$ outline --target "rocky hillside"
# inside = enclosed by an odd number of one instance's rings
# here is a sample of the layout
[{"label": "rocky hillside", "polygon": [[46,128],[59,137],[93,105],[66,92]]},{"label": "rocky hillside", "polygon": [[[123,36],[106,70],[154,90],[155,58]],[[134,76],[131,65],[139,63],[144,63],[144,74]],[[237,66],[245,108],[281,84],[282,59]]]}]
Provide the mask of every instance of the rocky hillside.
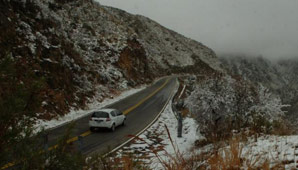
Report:
[{"label": "rocky hillside", "polygon": [[[143,16],[129,14],[121,10],[103,6],[91,0],[1,0],[0,5],[0,102],[1,112],[19,112],[25,115],[27,111],[38,113],[39,118],[47,119],[64,114],[71,108],[81,108],[96,95],[96,100],[102,100],[108,96],[121,90],[141,84],[148,83],[157,77],[174,73],[188,72],[208,74],[222,69],[213,51],[202,44],[174,32]],[[9,105],[16,105],[20,107],[10,109]]]},{"label": "rocky hillside", "polygon": [[250,81],[254,83],[259,83],[270,89],[272,92],[281,97],[282,101],[286,104],[290,104],[289,111],[290,118],[295,118],[297,121],[298,113],[298,75],[296,74],[298,70],[298,59],[288,59],[276,61],[271,61],[267,59],[260,57],[252,57],[230,56],[220,58],[225,68],[233,75],[240,75],[245,79]]}]

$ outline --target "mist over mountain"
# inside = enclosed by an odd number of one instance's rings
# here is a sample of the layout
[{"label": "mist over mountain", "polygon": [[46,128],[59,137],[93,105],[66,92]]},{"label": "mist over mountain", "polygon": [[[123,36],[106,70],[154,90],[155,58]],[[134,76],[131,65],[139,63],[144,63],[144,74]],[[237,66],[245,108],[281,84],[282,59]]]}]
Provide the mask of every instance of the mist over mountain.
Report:
[{"label": "mist over mountain", "polygon": [[[146,17],[130,14],[118,9],[103,6],[91,0],[29,0],[25,1],[13,0],[2,0],[0,4],[0,48],[1,64],[2,68],[1,72],[0,101],[6,101],[7,96],[23,96],[16,93],[16,89],[20,88],[28,93],[23,101],[28,101],[26,109],[31,108],[40,118],[47,119],[64,114],[71,108],[83,108],[87,102],[94,100],[101,101],[122,90],[142,84],[149,83],[155,78],[177,72],[208,73],[221,69],[215,54],[212,50],[200,43],[185,37],[160,25]],[[35,83],[37,88],[32,88]]]},{"label": "mist over mountain", "polygon": [[223,65],[228,72],[233,75],[239,75],[244,79],[252,82],[256,84],[261,84],[268,88],[275,94],[281,97],[284,104],[290,104],[291,106],[288,110],[289,119],[297,120],[298,114],[298,75],[296,74],[298,70],[298,59],[294,58],[274,60],[273,61],[262,57],[234,56],[236,55],[230,56],[226,55],[226,56],[219,57]]},{"label": "mist over mountain", "polygon": [[207,77],[214,73],[226,74],[222,66],[232,74],[240,75],[242,79],[262,84],[281,97],[283,102],[293,104],[289,111],[293,116],[295,112],[298,91],[297,82],[297,60],[291,59],[276,61],[272,61],[259,57],[251,57],[247,58],[230,56],[221,58],[222,64],[217,58],[213,50],[196,41],[192,40],[162,26],[156,22],[144,16],[130,14],[122,10],[110,7],[103,6],[91,0],[68,1],[48,0],[27,1],[5,0],[1,2],[0,29],[1,63],[2,69],[0,90],[1,94],[1,100],[5,101],[6,96],[20,96],[24,94],[15,94],[17,89],[21,87],[22,91],[29,91],[24,99],[27,103],[26,109],[31,108],[41,119],[49,119],[67,113],[70,108],[82,108],[89,102],[93,100],[101,101],[125,89],[152,82],[155,78],[176,73],[191,73]]},{"label": "mist over mountain", "polygon": [[281,1],[279,0],[252,0],[248,1],[230,0],[214,0],[204,1],[190,0],[186,1],[176,0],[152,0],[148,1],[136,0],[96,0],[103,4],[126,10],[131,13],[143,15],[155,20],[167,27],[203,43],[214,50],[218,55],[234,53],[244,53],[250,56],[259,55],[272,59],[287,57],[297,57],[298,31],[298,25],[297,20],[298,12],[296,9],[298,5],[298,1],[292,0]]},{"label": "mist over mountain", "polygon": [[[102,5],[93,0],[0,0],[0,166],[2,170],[7,168],[38,169],[111,169],[157,169],[170,169],[175,166],[179,169],[257,169],[284,167],[279,169],[290,169],[297,168],[298,136],[293,136],[298,131],[292,124],[298,125],[298,60],[289,55],[288,59],[272,60],[261,57],[250,57],[261,53],[249,43],[273,53],[280,50],[277,56],[291,51],[277,49],[275,45],[254,39],[248,43],[247,35],[264,35],[246,26],[238,24],[252,32],[248,33],[242,29],[237,32],[228,26],[229,34],[221,33],[239,45],[230,44],[231,49],[223,46],[229,44],[218,34],[212,33],[211,29],[225,30],[221,27],[214,27],[212,18],[217,15],[207,15],[203,18],[213,25],[206,30],[214,37],[202,34],[209,39],[213,39],[228,52],[239,53],[218,58],[213,50],[201,43],[175,32],[144,16],[130,14],[122,10]],[[114,132],[116,125],[121,125],[116,133],[105,133],[104,127]],[[250,12],[246,5],[231,8],[243,12],[242,6]],[[164,12],[163,2],[155,1]],[[196,15],[186,18],[192,23]],[[206,6],[210,9],[221,15],[216,9]],[[245,21],[236,14],[238,21]],[[181,26],[182,21],[173,17]],[[102,109],[107,107],[121,110]],[[201,11],[194,6],[194,11]],[[252,53],[239,54],[244,51]],[[228,4],[221,1],[222,6]],[[273,40],[269,42],[280,44]],[[126,1],[121,2],[127,5]]]}]

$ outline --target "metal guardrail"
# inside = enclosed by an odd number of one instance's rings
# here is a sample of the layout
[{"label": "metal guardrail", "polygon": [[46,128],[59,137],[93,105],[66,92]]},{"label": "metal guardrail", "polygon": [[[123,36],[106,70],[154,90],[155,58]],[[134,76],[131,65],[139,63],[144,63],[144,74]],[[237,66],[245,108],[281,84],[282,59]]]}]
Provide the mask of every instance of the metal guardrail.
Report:
[{"label": "metal guardrail", "polygon": [[[184,106],[184,101],[180,99],[183,94],[185,90],[185,87],[187,86],[184,85],[182,90],[181,90],[180,94],[176,93],[172,100],[172,110],[177,120],[178,125],[177,128],[177,137],[182,137],[183,118],[181,110],[183,110]],[[175,98],[178,101],[176,102],[175,103]],[[180,84],[179,85],[180,87]]]}]

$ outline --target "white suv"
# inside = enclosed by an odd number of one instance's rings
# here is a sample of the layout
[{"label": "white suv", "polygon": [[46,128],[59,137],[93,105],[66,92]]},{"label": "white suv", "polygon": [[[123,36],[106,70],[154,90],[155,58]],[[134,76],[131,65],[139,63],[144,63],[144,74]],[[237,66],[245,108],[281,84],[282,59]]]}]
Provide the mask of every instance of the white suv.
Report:
[{"label": "white suv", "polygon": [[115,131],[115,128],[120,125],[124,125],[125,123],[126,117],[121,111],[114,109],[103,109],[93,112],[89,121],[90,131],[94,131],[96,127],[97,128],[108,128],[112,131]]}]

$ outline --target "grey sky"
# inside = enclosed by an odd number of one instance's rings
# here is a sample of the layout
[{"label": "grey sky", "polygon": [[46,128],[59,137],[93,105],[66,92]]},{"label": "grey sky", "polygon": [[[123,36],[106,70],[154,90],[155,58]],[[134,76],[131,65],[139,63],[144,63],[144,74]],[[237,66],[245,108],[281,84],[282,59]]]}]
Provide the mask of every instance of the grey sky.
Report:
[{"label": "grey sky", "polygon": [[217,54],[238,53],[252,55],[261,55],[272,58],[281,57],[298,57],[298,0],[98,0],[101,4],[119,8],[131,13],[144,15],[177,32],[203,43],[213,49]]}]

